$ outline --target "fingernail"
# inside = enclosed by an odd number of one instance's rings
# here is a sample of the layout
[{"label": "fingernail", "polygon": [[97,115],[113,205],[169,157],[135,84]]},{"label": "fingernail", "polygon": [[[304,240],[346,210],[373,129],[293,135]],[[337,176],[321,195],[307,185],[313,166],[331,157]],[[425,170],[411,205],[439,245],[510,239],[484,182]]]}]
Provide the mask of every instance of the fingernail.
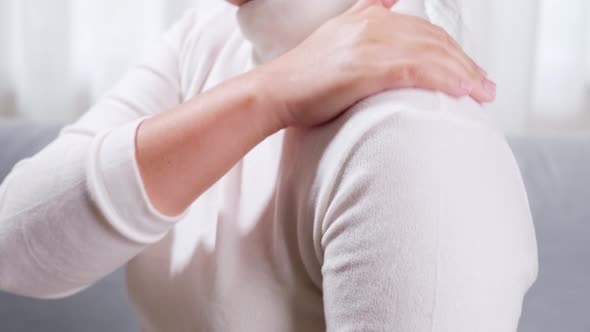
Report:
[{"label": "fingernail", "polygon": [[495,83],[488,79],[485,79],[483,85],[485,90],[489,97],[494,98],[495,98],[496,94],[496,90],[497,88]]},{"label": "fingernail", "polygon": [[463,80],[461,83],[461,87],[462,95],[465,96],[470,95],[473,90],[473,86],[472,85],[469,81]]}]

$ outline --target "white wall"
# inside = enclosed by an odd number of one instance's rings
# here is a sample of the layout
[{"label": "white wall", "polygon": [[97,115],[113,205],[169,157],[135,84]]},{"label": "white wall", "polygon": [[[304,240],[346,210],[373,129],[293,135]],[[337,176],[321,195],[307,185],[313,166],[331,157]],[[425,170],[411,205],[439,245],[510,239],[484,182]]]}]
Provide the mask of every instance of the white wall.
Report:
[{"label": "white wall", "polygon": [[[71,12],[66,0],[39,1],[31,0],[20,0],[13,3],[13,39],[12,56],[13,86],[16,93],[16,107],[24,116],[38,117],[42,119],[50,119],[53,114],[72,109],[72,88],[69,67],[71,60],[69,33],[71,24]],[[61,110],[55,113],[51,110]],[[53,10],[60,7],[60,11]],[[73,114],[69,113],[64,115],[70,116]]]},{"label": "white wall", "polygon": [[467,35],[467,46],[470,51],[490,72],[499,85],[497,102],[488,107],[502,127],[512,132],[521,132],[529,130],[567,130],[590,127],[590,97],[590,3],[586,0],[520,0],[472,1],[464,0]]},{"label": "white wall", "polygon": [[530,111],[532,75],[534,71],[534,53],[536,13],[539,1],[533,0],[498,0],[494,1],[464,1],[465,35],[465,44],[469,51],[489,72],[492,77],[498,84],[498,94],[497,101],[488,107],[493,113],[503,127],[510,131],[518,131],[525,126],[527,115]]},{"label": "white wall", "polygon": [[540,11],[539,20],[545,24],[540,24],[536,52],[536,58],[535,79],[533,87],[533,115],[540,121],[575,121],[590,112],[588,101],[590,74],[586,68],[590,68],[590,38],[590,3],[586,0],[567,0],[568,6],[564,6],[564,0],[546,0]]}]

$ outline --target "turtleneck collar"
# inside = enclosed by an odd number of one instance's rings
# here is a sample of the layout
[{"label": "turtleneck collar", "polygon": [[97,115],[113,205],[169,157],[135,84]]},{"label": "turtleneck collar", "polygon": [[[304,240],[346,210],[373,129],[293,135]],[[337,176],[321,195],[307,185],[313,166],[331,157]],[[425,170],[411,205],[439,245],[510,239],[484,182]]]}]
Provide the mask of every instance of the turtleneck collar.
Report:
[{"label": "turtleneck collar", "polygon": [[[267,62],[285,53],[300,43],[326,21],[342,13],[352,6],[357,0],[253,0],[238,9],[238,20],[240,28],[245,37],[252,43],[254,62],[258,64]],[[392,10],[406,14],[427,18],[424,0],[399,0]]]}]

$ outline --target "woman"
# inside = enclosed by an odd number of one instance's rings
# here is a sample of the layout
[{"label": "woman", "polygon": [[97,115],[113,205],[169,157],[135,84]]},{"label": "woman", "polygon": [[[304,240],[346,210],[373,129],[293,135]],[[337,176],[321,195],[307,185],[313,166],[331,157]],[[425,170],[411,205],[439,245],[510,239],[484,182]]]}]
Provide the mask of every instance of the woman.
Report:
[{"label": "woman", "polygon": [[[477,103],[494,100],[494,85],[444,32],[416,16],[425,17],[422,0],[405,0],[393,8],[415,16],[390,13],[394,1],[310,0],[232,0],[238,6],[237,21],[230,19],[234,10],[225,4],[208,13],[191,12],[168,33],[163,44],[146,62],[134,68],[108,96],[37,156],[17,165],[0,190],[0,288],[17,294],[45,298],[70,296],[126,263],[129,293],[144,331],[516,331],[523,296],[536,276],[536,247],[527,201],[517,167],[501,135],[490,128]],[[444,91],[457,99],[411,87]]]}]

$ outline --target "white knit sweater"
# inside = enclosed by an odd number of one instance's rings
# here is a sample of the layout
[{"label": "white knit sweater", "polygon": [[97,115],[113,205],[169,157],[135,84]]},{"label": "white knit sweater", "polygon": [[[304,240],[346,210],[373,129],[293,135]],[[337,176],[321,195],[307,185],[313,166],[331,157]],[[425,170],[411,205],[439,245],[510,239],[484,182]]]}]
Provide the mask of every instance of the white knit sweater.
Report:
[{"label": "white knit sweater", "polygon": [[0,290],[46,299],[65,296],[82,290],[126,263],[129,293],[144,331],[380,331],[493,332],[516,331],[523,298],[537,274],[536,243],[526,196],[517,166],[503,136],[489,125],[485,112],[471,99],[453,100],[441,94],[415,90],[387,92],[363,101],[334,122],[316,129],[287,129],[267,138],[180,216],[170,219],[157,212],[147,199],[134,157],[134,134],[141,119],[167,110],[209,88],[252,67],[252,45],[244,40],[228,5],[207,13],[191,12],[170,31],[148,60],[130,70],[114,90],[77,122],[65,128],[57,140],[34,157],[18,164],[0,188]]}]

